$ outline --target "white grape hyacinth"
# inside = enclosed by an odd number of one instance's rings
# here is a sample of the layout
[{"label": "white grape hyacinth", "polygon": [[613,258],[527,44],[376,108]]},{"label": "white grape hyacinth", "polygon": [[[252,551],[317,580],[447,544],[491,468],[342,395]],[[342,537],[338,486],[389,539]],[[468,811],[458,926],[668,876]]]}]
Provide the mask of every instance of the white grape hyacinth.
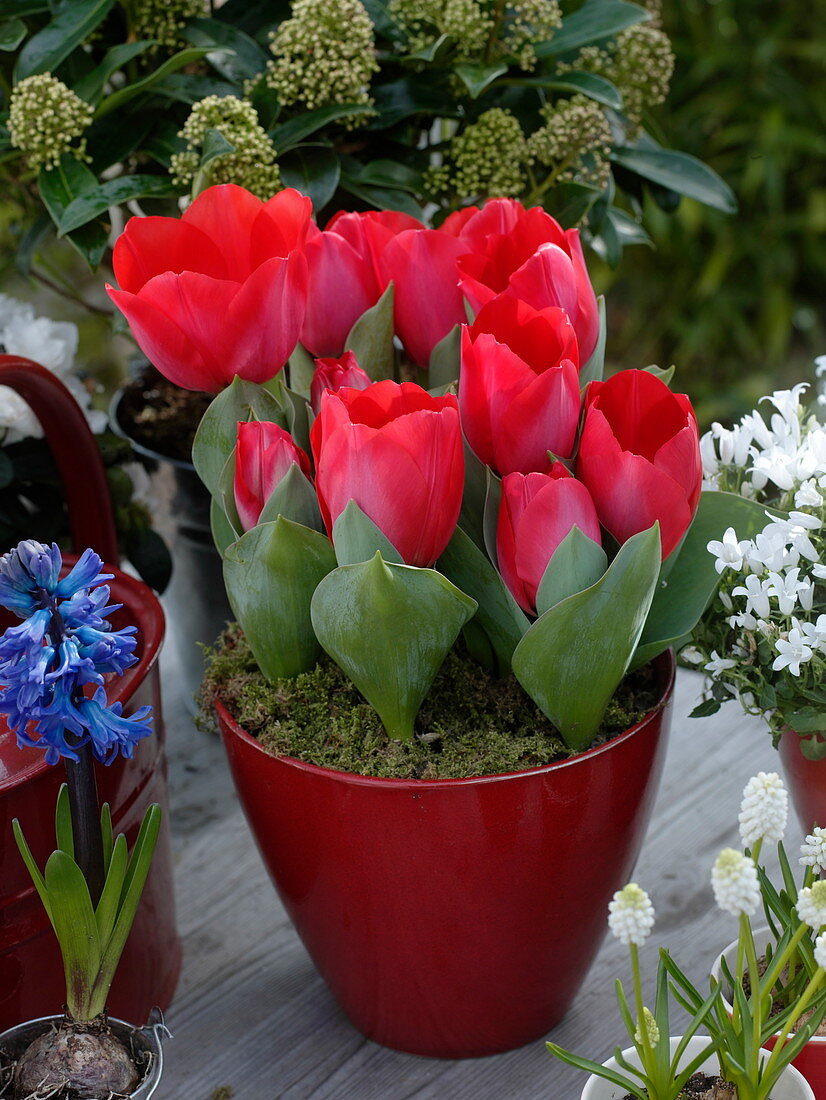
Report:
[{"label": "white grape hyacinth", "polygon": [[826,971],[826,932],[823,932],[816,938],[814,948],[814,957],[818,966]]},{"label": "white grape hyacinth", "polygon": [[761,771],[750,779],[744,788],[739,817],[740,835],[744,847],[753,848],[758,841],[777,842],[783,838],[788,820],[788,794],[781,778],[777,773],[766,773]]},{"label": "white grape hyacinth", "polygon": [[815,882],[811,887],[803,887],[799,892],[796,906],[799,917],[807,925],[817,932],[826,925],[826,879]]},{"label": "white grape hyacinth", "polygon": [[799,862],[802,866],[812,867],[816,874],[822,874],[826,867],[826,828],[815,826],[811,834],[807,835],[801,846]]},{"label": "white grape hyacinth", "polygon": [[760,904],[760,892],[756,867],[752,859],[741,852],[730,847],[721,851],[712,869],[711,881],[715,899],[718,907],[734,916],[753,916],[757,911]]},{"label": "white grape hyacinth", "polygon": [[655,912],[647,892],[635,883],[629,883],[621,890],[615,893],[609,905],[609,928],[613,935],[626,946],[634,945],[641,946],[649,936],[654,924]]}]

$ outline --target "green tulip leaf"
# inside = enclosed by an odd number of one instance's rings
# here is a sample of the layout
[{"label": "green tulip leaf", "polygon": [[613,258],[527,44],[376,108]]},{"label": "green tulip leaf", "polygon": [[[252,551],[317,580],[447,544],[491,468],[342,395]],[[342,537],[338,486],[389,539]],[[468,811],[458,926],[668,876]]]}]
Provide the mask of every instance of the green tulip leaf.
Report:
[{"label": "green tulip leaf", "polygon": [[579,373],[580,385],[582,389],[591,381],[602,381],[604,369],[606,342],[606,313],[604,296],[600,295],[598,299],[599,323],[599,333],[596,346],[588,360],[581,368]]},{"label": "green tulip leaf", "polygon": [[478,610],[470,625],[478,624],[486,636],[494,652],[499,673],[505,676],[510,670],[514,650],[529,627],[530,623],[486,555],[461,528],[457,527],[452,538],[437,564],[439,569],[459,588],[478,602]]},{"label": "green tulip leaf", "polygon": [[428,387],[433,389],[449,386],[457,381],[459,377],[461,358],[461,326],[457,324],[434,347],[430,356],[428,372]]},{"label": "green tulip leaf", "polygon": [[55,817],[55,832],[57,847],[73,859],[75,854],[74,847],[74,833],[68,789],[68,785],[64,783],[60,788],[56,804]]},{"label": "green tulip leaf", "polygon": [[301,470],[297,462],[293,462],[289,469],[268,498],[257,522],[261,524],[276,520],[279,516],[316,531],[323,533],[324,527],[315,491],[311,483]]},{"label": "green tulip leaf", "polygon": [[315,360],[299,342],[290,357],[288,363],[290,390],[309,401],[311,390],[311,386],[315,370]]},{"label": "green tulip leaf", "polygon": [[464,438],[465,480],[459,524],[483,553],[487,550],[485,546],[484,527],[485,505],[488,487],[488,468],[478,458]]},{"label": "green tulip leaf", "polygon": [[445,658],[463,626],[472,618],[477,604],[437,571],[390,563],[385,563],[378,552],[371,561],[337,568],[320,582],[312,600],[312,622],[321,645],[346,673],[378,713],[390,738],[412,739],[416,714]]},{"label": "green tulip leaf", "polygon": [[217,499],[234,535],[233,541],[241,536],[244,531],[236,506],[234,489],[236,458],[236,450],[233,450],[228,457],[222,471],[219,479]]},{"label": "green tulip leaf", "polygon": [[491,561],[498,567],[497,536],[498,519],[502,495],[502,481],[490,468],[486,468],[486,492],[484,510],[483,531],[485,547]]},{"label": "green tulip leaf", "polygon": [[676,369],[674,365],[667,368],[662,368],[652,364],[645,368],[645,372],[649,373],[660,379],[666,386],[670,386],[674,376]]},{"label": "green tulip leaf", "polygon": [[318,584],[337,564],[332,546],[327,538],[318,532],[282,518],[255,527],[226,549],[224,560],[224,580],[231,607],[243,630],[262,673],[269,680],[294,676],[312,669],[317,658],[320,646],[313,632],[310,614],[311,599]]},{"label": "green tulip leaf", "polygon": [[602,547],[584,534],[578,526],[573,526],[568,534],[557,547],[549,561],[537,591],[536,602],[537,612],[540,616],[546,611],[570,596],[593,586],[605,572],[608,566],[608,558]]},{"label": "green tulip leaf", "polygon": [[230,385],[217,395],[205,413],[198,428],[193,446],[193,462],[199,476],[214,497],[218,495],[220,477],[229,456],[235,449],[237,438],[237,424],[252,419],[275,422],[283,428],[287,428],[287,417],[282,404],[273,394],[263,387],[235,376]]},{"label": "green tulip leaf", "polygon": [[343,566],[369,561],[379,552],[384,561],[399,564],[404,564],[402,557],[390,541],[372,520],[365,514],[355,501],[351,499],[341,514],[337,518],[333,528],[333,542],[338,565]]},{"label": "green tulip leaf", "polygon": [[734,527],[739,540],[752,538],[764,528],[767,522],[765,505],[727,492],[707,491],[701,494],[696,516],[684,539],[674,562],[669,564],[668,577],[658,586],[632,666],[641,667],[671,645],[690,634],[713,598],[720,581],[713,555],[706,550],[709,540],[721,541],[727,527]]},{"label": "green tulip leaf", "polygon": [[218,500],[213,497],[210,506],[210,525],[214,543],[223,558],[227,547],[236,541],[238,537]]},{"label": "green tulip leaf", "polygon": [[592,587],[571,596],[546,611],[530,628],[514,651],[513,670],[523,687],[558,729],[568,748],[578,752],[587,747],[597,733],[605,710],[629,666],[641,634],[654,594],[660,569],[660,545],[659,524],[633,536],[621,548],[605,574]]},{"label": "green tulip leaf", "polygon": [[286,417],[286,426],[295,441],[306,453],[310,454],[310,442],[309,435],[310,429],[309,406],[306,398],[284,385],[280,375],[266,385],[281,403]]},{"label": "green tulip leaf", "polygon": [[393,378],[395,360],[394,339],[394,285],[391,281],[376,304],[365,312],[353,325],[345,343],[345,349],[353,352],[360,366],[374,382]]},{"label": "green tulip leaf", "polygon": [[66,998],[69,1009],[77,1019],[93,1018],[85,1015],[101,962],[101,945],[94,911],[88,887],[82,871],[70,856],[62,850],[56,850],[50,855],[45,868],[44,880],[51,902],[51,914],[63,961],[66,984]]}]

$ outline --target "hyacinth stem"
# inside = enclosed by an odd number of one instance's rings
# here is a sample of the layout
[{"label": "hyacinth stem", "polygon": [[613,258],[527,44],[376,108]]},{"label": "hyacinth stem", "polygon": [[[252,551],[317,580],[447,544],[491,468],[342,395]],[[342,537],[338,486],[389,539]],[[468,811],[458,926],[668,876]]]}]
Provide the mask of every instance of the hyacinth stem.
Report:
[{"label": "hyacinth stem", "polygon": [[102,835],[100,821],[100,811],[92,750],[88,744],[77,747],[78,760],[64,759],[74,840],[74,857],[87,882],[93,906],[97,907],[103,888],[105,878]]}]

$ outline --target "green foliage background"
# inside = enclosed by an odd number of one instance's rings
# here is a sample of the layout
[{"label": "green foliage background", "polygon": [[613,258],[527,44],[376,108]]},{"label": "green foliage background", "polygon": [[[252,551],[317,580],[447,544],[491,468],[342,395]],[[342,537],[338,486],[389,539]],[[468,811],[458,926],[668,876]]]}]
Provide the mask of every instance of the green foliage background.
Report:
[{"label": "green foliage background", "polygon": [[609,348],[616,362],[633,367],[647,362],[678,363],[678,384],[696,399],[701,420],[726,419],[744,412],[767,390],[811,376],[811,358],[826,349],[826,0],[715,0],[664,0],[663,18],[678,59],[669,100],[660,113],[674,146],[700,156],[732,186],[739,200],[739,213],[730,218],[684,198],[676,215],[668,215],[648,199],[645,221],[656,248],[627,251],[616,277],[603,270],[602,281],[613,284],[609,294]]}]

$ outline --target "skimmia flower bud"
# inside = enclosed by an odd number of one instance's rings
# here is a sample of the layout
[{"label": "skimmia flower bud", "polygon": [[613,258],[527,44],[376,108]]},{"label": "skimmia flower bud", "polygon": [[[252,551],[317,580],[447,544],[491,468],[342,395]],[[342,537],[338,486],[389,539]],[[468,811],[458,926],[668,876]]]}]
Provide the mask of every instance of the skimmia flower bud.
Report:
[{"label": "skimmia flower bud", "polygon": [[64,83],[49,73],[40,73],[21,80],[14,88],[9,103],[8,129],[11,143],[25,153],[29,166],[34,170],[57,165],[63,152],[71,152],[81,160],[85,155],[85,140],[76,145],[75,141],[82,136],[92,121],[93,109]]},{"label": "skimmia flower bud", "polygon": [[817,965],[823,969],[826,969],[826,931],[817,937],[814,947],[814,955]]},{"label": "skimmia flower bud", "polygon": [[788,816],[788,797],[786,789],[778,773],[766,773],[761,771],[749,780],[744,789],[739,818],[741,839],[744,846],[751,848],[760,841],[779,842],[784,835]]},{"label": "skimmia flower bud", "polygon": [[725,848],[719,855],[712,870],[711,880],[716,903],[720,908],[734,916],[746,915],[751,916],[757,911],[760,901],[760,893],[756,868],[753,860],[735,849]]},{"label": "skimmia flower bud", "polygon": [[635,883],[630,883],[615,894],[609,905],[609,928],[614,936],[627,946],[633,945],[641,946],[649,936],[654,923],[655,914],[653,906],[647,893]]},{"label": "skimmia flower bud", "polygon": [[800,865],[814,868],[813,869],[816,874],[822,874],[826,867],[826,828],[815,826],[811,834],[807,835],[800,849],[801,853],[799,860]]},{"label": "skimmia flower bud", "polygon": [[[645,1036],[650,1047],[655,1047],[659,1041],[660,1033],[655,1019],[651,1011],[646,1007],[643,1008],[643,1021],[645,1029]],[[642,1046],[644,1041],[642,1029],[638,1023],[634,1036],[634,1040],[636,1044]]]},{"label": "skimmia flower bud", "polygon": [[796,908],[801,920],[817,932],[826,925],[826,880],[816,882],[810,887],[804,887],[799,891]]},{"label": "skimmia flower bud", "polygon": [[7,630],[0,639],[0,714],[4,714],[20,745],[45,749],[47,763],[55,763],[62,756],[76,761],[78,748],[88,743],[99,760],[108,763],[119,753],[131,757],[136,742],[151,733],[150,707],[144,706],[128,717],[122,715],[120,703],[108,706],[104,686],[106,674],[121,674],[135,662],[135,626],[114,631],[107,618],[121,605],[108,605],[109,589],[104,583],[111,575],[101,573],[101,558],[87,549],[67,575],[60,580],[62,562],[59,548],[27,540],[0,559],[0,603],[23,619],[22,623]]}]

